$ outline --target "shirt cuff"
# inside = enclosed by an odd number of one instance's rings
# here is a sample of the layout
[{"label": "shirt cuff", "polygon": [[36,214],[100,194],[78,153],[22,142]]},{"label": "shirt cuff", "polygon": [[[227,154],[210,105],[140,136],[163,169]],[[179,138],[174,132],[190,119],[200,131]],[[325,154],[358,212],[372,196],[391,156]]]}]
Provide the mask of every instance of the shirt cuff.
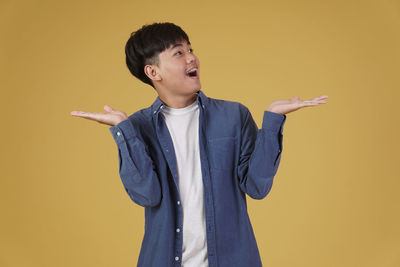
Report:
[{"label": "shirt cuff", "polygon": [[286,115],[273,112],[266,110],[265,109],[263,119],[262,128],[268,130],[275,132],[276,132],[280,131],[282,134],[283,130],[283,126],[285,123],[286,119]]},{"label": "shirt cuff", "polygon": [[122,121],[116,125],[109,128],[110,131],[116,143],[119,144],[135,137],[136,135],[133,125],[129,118]]}]

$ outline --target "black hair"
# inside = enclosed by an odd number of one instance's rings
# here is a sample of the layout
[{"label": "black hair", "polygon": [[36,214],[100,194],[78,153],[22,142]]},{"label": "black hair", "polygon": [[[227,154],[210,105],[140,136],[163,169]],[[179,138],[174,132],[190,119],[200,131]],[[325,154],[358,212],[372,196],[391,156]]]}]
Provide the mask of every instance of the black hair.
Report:
[{"label": "black hair", "polygon": [[153,82],[146,74],[144,70],[145,65],[154,65],[159,66],[159,53],[167,49],[172,45],[185,40],[190,44],[189,38],[182,28],[170,22],[158,22],[151,24],[146,24],[136,31],[132,32],[125,46],[126,62],[128,68],[132,75],[139,79],[143,82],[150,85],[155,89]]}]

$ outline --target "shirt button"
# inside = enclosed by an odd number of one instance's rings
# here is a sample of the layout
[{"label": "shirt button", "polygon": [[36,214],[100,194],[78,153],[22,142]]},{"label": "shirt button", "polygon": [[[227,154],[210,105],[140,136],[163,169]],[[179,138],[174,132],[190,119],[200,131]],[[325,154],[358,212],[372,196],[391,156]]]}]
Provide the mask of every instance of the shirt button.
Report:
[{"label": "shirt button", "polygon": [[177,201],[177,204],[180,205],[180,201]]},{"label": "shirt button", "polygon": [[180,232],[180,229],[178,228],[177,227],[176,232]]},{"label": "shirt button", "polygon": [[118,131],[117,134],[119,136],[122,134]]},{"label": "shirt button", "polygon": [[167,150],[166,148],[166,152],[169,152],[168,148]]},{"label": "shirt button", "polygon": [[175,257],[175,260],[178,261],[179,259],[179,257]]},{"label": "shirt button", "polygon": [[152,113],[155,114],[157,112],[155,111]]}]

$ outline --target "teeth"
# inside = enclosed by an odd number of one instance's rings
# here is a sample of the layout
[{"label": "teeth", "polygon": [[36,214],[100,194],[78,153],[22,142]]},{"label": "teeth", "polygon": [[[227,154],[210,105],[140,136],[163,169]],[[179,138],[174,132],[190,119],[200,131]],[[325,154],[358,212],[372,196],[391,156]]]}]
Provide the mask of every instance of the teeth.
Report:
[{"label": "teeth", "polygon": [[191,73],[198,70],[196,69],[198,68],[194,68],[189,71],[186,73]]}]

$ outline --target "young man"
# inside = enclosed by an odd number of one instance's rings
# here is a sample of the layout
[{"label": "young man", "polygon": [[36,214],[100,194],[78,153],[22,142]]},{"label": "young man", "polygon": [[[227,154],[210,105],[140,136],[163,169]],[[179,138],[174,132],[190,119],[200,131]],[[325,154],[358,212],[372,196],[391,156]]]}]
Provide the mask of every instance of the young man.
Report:
[{"label": "young man", "polygon": [[255,267],[262,266],[260,255],[247,211],[246,194],[254,199],[263,199],[270,192],[280,161],[282,150],[282,135],[286,114],[299,108],[326,103],[324,95],[308,101],[300,101],[298,97],[287,100],[274,101],[264,113],[262,128],[258,129],[248,108],[239,102],[216,99],[206,96],[201,89],[199,60],[195,55],[187,35],[180,27],[170,23],[154,23],[143,27],[131,35],[125,47],[127,66],[133,75],[156,90],[158,95],[152,105],[129,116],[108,106],[104,107],[106,114],[74,111],[70,114],[113,126],[109,128],[118,148],[120,177],[127,193],[133,202],[145,207],[145,232],[137,266],[154,267],[182,266],[187,267],[217,266],[222,267]]}]

